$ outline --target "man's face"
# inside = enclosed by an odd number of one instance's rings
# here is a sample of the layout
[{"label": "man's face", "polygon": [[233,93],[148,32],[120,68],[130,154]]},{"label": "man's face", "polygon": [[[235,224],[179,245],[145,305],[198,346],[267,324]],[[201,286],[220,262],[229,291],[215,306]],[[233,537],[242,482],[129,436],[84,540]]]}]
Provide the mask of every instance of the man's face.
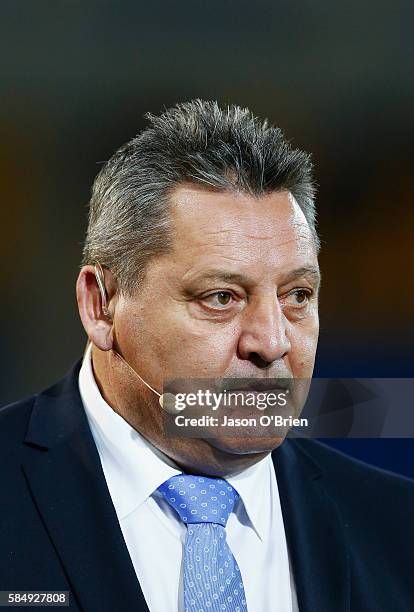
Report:
[{"label": "man's face", "polygon": [[[138,373],[155,388],[162,390],[163,381],[180,378],[223,378],[227,377],[254,378],[311,378],[313,370],[318,334],[318,291],[319,275],[317,257],[310,229],[300,208],[288,192],[273,193],[256,199],[248,195],[214,191],[193,185],[176,187],[170,198],[174,234],[172,252],[153,259],[149,264],[144,284],[132,298],[121,298],[116,308],[116,338],[118,346],[124,357]],[[225,448],[230,442],[216,441],[217,448]],[[252,444],[245,440],[246,452],[253,452]],[[238,452],[244,452],[238,443]]]}]

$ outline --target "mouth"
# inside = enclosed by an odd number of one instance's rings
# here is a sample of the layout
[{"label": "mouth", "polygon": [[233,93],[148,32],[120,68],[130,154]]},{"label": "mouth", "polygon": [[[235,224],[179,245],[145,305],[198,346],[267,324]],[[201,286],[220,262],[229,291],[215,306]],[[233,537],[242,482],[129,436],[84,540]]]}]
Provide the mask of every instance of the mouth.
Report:
[{"label": "mouth", "polygon": [[225,389],[229,392],[256,393],[270,392],[274,393],[290,391],[293,385],[293,378],[274,378],[272,379],[227,379],[223,381],[221,392]]}]

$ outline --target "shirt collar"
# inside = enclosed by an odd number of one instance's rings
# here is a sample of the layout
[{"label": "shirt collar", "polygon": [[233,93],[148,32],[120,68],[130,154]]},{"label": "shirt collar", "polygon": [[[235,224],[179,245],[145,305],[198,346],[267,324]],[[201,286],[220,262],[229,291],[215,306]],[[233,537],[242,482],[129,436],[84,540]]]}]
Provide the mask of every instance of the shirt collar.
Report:
[{"label": "shirt collar", "polygon": [[150,443],[121,417],[111,407],[103,398],[98,387],[93,373],[92,360],[92,345],[90,344],[85,353],[79,376],[79,389],[86,413],[98,450],[116,512],[119,519],[123,519],[143,503],[166,480],[176,474],[182,473],[178,466]]},{"label": "shirt collar", "polygon": [[273,491],[272,480],[272,469],[274,471],[270,453],[257,463],[236,474],[223,477],[236,489],[240,496],[249,521],[259,538],[263,541],[266,535],[264,527],[270,524],[270,496],[278,492]]},{"label": "shirt collar", "polygon": [[[116,512],[120,521],[146,501],[163,482],[182,471],[173,461],[149,442],[110,407],[101,395],[94,376],[92,364],[92,344],[90,343],[85,352],[79,376],[79,390],[98,450]],[[230,475],[224,478],[234,487],[241,497],[248,520],[260,539],[264,539],[263,526],[269,523],[270,504],[266,502],[271,494],[272,472],[273,466],[270,454],[254,465],[236,474]]]}]

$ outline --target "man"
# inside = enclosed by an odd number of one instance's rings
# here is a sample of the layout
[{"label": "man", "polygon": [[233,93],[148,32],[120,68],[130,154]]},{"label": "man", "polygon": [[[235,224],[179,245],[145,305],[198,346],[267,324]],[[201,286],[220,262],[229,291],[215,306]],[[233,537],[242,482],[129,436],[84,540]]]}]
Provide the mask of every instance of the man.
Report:
[{"label": "man", "polygon": [[318,335],[319,245],[315,227],[314,191],[309,156],[290,147],[279,130],[235,105],[223,110],[216,103],[197,100],[171,108],[158,117],[148,115],[150,126],[115,153],[103,167],[94,184],[82,267],[76,284],[79,313],[90,342],[84,356],[60,382],[38,395],[1,410],[2,500],[0,583],[1,590],[70,591],[70,609],[91,612],[137,611],[322,612],[402,612],[414,609],[414,590],[412,584],[414,483],[358,462],[311,440],[276,437],[267,429],[254,436],[220,434],[207,437],[169,436],[164,429],[165,404],[158,402],[165,381],[180,379],[308,379],[312,376]]}]

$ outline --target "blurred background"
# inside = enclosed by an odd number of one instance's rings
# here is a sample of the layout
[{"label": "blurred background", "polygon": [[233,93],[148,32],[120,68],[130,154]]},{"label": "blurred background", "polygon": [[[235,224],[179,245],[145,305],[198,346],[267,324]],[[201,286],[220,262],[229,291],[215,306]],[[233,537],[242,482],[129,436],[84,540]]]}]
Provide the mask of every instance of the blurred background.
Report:
[{"label": "blurred background", "polygon": [[[0,406],[37,392],[59,379],[82,354],[86,338],[78,316],[74,288],[80,262],[90,188],[103,160],[144,126],[143,113],[157,113],[179,101],[197,97],[244,105],[281,127],[294,144],[313,153],[319,187],[318,204],[322,252],[321,334],[315,373],[318,377],[413,377],[413,280],[414,276],[413,237],[414,221],[412,161],[414,90],[414,4],[408,1],[362,0],[334,3],[327,0],[277,1],[183,0],[179,2],[103,1],[1,1],[0,62],[1,272],[1,301]],[[330,442],[346,452],[386,468],[414,477],[414,439],[396,440],[337,440]]]}]

